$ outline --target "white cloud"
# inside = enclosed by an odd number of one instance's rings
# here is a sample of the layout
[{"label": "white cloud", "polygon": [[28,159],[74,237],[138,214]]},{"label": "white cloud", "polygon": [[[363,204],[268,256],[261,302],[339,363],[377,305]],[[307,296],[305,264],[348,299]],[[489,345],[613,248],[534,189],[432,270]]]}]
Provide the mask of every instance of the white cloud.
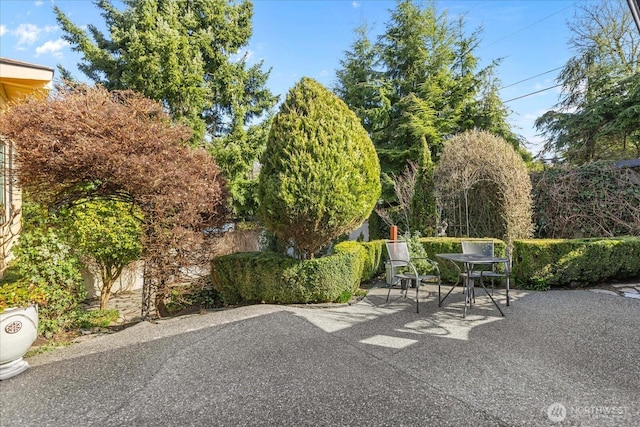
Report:
[{"label": "white cloud", "polygon": [[43,45],[36,48],[36,56],[39,56],[43,54],[50,54],[56,57],[62,57],[61,50],[70,43],[60,38],[54,41],[50,40],[44,43]]},{"label": "white cloud", "polygon": [[0,36],[4,35],[8,30],[7,29],[5,25],[0,25]]},{"label": "white cloud", "polygon": [[14,35],[18,37],[18,46],[25,45],[30,45],[35,43],[41,33],[50,33],[55,31],[59,28],[54,25],[50,25],[43,27],[39,27],[35,25],[31,24],[20,24],[13,32]]},{"label": "white cloud", "polygon": [[29,44],[33,44],[36,40],[38,35],[41,30],[36,26],[32,24],[20,24],[14,32],[14,33],[18,38],[18,45]]},{"label": "white cloud", "polygon": [[34,5],[38,7],[42,6],[44,3],[43,1],[39,0],[38,0],[34,2]]},{"label": "white cloud", "polygon": [[352,3],[352,7],[354,8],[358,8],[360,7],[361,3],[357,1],[353,1]]}]

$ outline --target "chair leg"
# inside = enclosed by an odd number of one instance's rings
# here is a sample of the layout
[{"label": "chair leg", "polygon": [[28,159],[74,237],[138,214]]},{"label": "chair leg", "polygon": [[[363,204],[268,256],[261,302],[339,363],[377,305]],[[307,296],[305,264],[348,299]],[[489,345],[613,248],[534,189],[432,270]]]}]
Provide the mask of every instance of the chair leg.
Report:
[{"label": "chair leg", "polygon": [[419,296],[420,280],[416,279],[416,313],[419,313]]},{"label": "chair leg", "polygon": [[476,302],[475,299],[475,284],[474,280],[476,279],[469,279],[469,291],[471,296],[470,301],[470,306],[471,308],[471,304]]},{"label": "chair leg", "polygon": [[467,304],[471,305],[470,295],[469,278],[467,277],[463,283],[463,289],[464,305],[463,318],[466,318],[467,310]]}]

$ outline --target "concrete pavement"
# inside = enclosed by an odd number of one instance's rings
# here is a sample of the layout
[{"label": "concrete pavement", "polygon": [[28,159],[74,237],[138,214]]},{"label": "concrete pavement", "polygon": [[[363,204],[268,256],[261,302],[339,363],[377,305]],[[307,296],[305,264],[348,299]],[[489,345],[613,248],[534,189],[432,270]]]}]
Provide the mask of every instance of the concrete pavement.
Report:
[{"label": "concrete pavement", "polygon": [[368,426],[423,425],[446,426],[584,425],[636,426],[640,424],[640,300],[578,290],[539,292],[512,291],[513,300],[502,318],[482,294],[465,320],[461,318],[462,295],[458,291],[444,308],[437,308],[436,286],[421,289],[421,313],[416,315],[413,300],[401,298],[396,289],[387,305],[385,289],[373,289],[366,298],[354,305],[288,306],[258,305],[140,324],[115,334],[100,337],[28,359],[31,366],[24,374],[0,383],[0,426],[136,426],[339,425]]}]

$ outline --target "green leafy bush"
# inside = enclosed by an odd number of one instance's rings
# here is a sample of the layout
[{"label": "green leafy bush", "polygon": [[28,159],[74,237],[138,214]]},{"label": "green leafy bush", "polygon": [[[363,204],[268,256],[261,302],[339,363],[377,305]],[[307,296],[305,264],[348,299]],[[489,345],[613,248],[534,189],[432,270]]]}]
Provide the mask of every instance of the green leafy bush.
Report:
[{"label": "green leafy bush", "polygon": [[346,294],[353,295],[362,281],[373,277],[379,273],[383,241],[364,244],[356,242],[344,242],[336,245],[334,254],[326,257],[301,261],[271,252],[238,253],[216,258],[212,263],[212,281],[214,286],[220,293],[225,303],[234,304],[242,302],[289,303],[331,302],[344,301]]},{"label": "green leafy bush", "polygon": [[15,307],[25,307],[32,304],[44,305],[46,296],[44,291],[35,285],[23,282],[15,282],[11,283],[0,283],[0,313],[4,311],[6,308]]},{"label": "green leafy bush", "polygon": [[313,258],[316,252],[337,237],[355,229],[369,216],[380,194],[380,167],[375,149],[368,135],[353,112],[338,98],[316,81],[304,77],[288,94],[272,124],[262,162],[258,191],[260,216],[268,229],[285,242],[291,242],[302,258]]},{"label": "green leafy bush", "polygon": [[27,289],[33,285],[45,295],[40,302],[39,315],[39,331],[47,336],[72,327],[76,321],[80,309],[79,304],[86,299],[87,291],[80,272],[81,264],[79,260],[73,253],[70,247],[55,230],[54,224],[57,219],[38,206],[27,203],[23,205],[24,214],[23,218],[24,226],[17,245],[13,248],[13,252],[16,257],[14,264],[15,273],[11,277],[21,286]]},{"label": "green leafy bush", "polygon": [[83,311],[79,312],[75,324],[78,328],[92,328],[96,327],[105,328],[116,322],[119,316],[119,311],[114,309],[109,310],[101,309],[97,309],[99,310]]},{"label": "green leafy bush", "polygon": [[[349,241],[336,245],[334,255],[318,259],[301,261],[270,252],[240,253],[217,258],[213,261],[212,276],[213,285],[227,304],[244,302],[297,303],[343,301],[357,290],[359,283],[378,277],[383,272],[384,262],[388,259],[384,239],[364,243]],[[640,238],[636,237],[605,239],[551,240],[514,240],[511,286],[544,291],[551,286],[589,285],[608,280],[640,278]],[[458,279],[459,270],[450,262],[436,257],[441,253],[461,253],[461,239],[445,237],[410,239],[414,255],[422,254],[438,262],[443,283],[455,283]],[[500,240],[493,238],[496,256],[506,256],[506,244]],[[415,247],[417,241],[423,248]]]},{"label": "green leafy bush", "polygon": [[88,200],[77,204],[67,211],[61,228],[65,233],[67,241],[71,242],[74,252],[86,264],[99,273],[102,283],[100,295],[100,309],[106,309],[112,286],[129,263],[139,258],[142,252],[141,235],[141,224],[142,212],[128,203],[110,200]]},{"label": "green leafy bush", "polygon": [[376,277],[381,273],[383,265],[382,259],[384,248],[384,241],[380,240],[368,242],[345,241],[335,246],[334,251],[337,253],[351,252],[355,254],[357,258],[357,264],[355,268],[362,272],[359,274],[361,282],[368,281]]},{"label": "green leafy bush", "polygon": [[591,285],[611,280],[621,280],[640,277],[640,237],[621,237],[604,239],[600,238],[567,240],[563,239],[519,240],[514,242],[513,269],[512,275],[517,286],[533,289],[546,289],[550,287],[581,286]]},{"label": "green leafy bush", "polygon": [[194,283],[172,287],[168,295],[165,305],[169,315],[172,315],[186,309],[193,307],[197,307],[201,309],[208,309],[218,307],[222,302],[222,298],[217,290],[211,285],[210,280],[199,280]]}]

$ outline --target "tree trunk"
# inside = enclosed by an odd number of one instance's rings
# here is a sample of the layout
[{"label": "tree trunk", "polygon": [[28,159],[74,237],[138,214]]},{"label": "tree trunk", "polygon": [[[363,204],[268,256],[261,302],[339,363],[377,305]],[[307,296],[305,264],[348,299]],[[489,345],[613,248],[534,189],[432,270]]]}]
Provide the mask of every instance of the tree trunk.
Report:
[{"label": "tree trunk", "polygon": [[104,281],[103,284],[101,291],[100,298],[100,309],[102,310],[106,309],[108,301],[110,297],[110,294],[112,283],[106,284]]}]

